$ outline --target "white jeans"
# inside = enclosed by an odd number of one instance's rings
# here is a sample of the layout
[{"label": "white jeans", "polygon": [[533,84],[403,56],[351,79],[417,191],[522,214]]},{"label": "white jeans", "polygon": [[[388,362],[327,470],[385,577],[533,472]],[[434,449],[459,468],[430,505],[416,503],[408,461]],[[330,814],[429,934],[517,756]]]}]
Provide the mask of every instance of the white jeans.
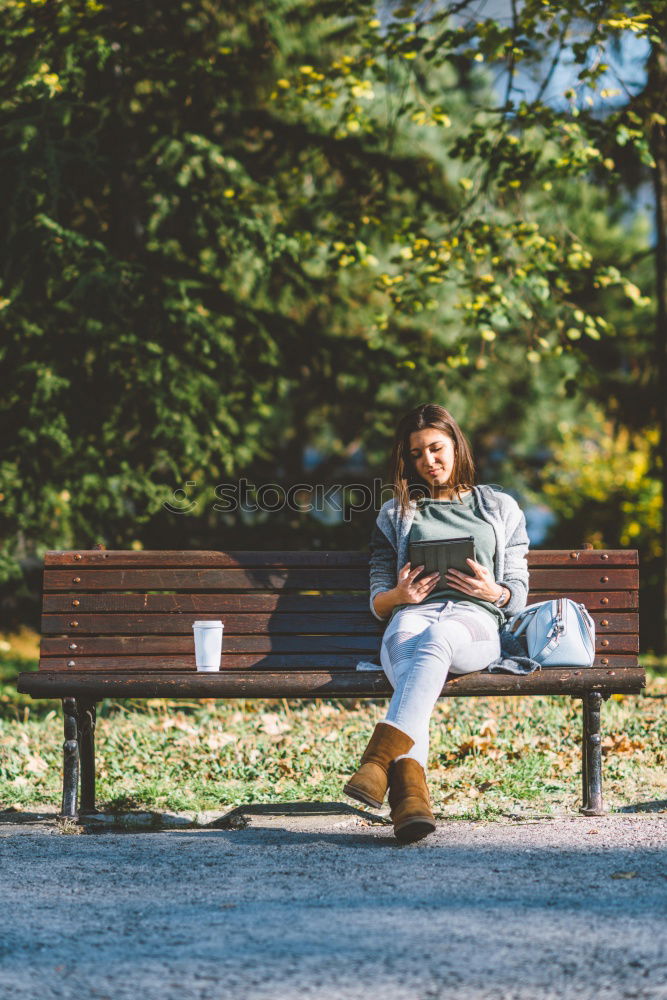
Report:
[{"label": "white jeans", "polygon": [[409,735],[415,742],[408,754],[426,768],[429,748],[429,720],[448,674],[462,674],[482,670],[500,654],[499,628],[490,614],[480,608],[451,601],[435,601],[424,605],[409,605],[399,610],[384,633],[381,649],[381,661],[383,669],[394,689],[385,720]]}]

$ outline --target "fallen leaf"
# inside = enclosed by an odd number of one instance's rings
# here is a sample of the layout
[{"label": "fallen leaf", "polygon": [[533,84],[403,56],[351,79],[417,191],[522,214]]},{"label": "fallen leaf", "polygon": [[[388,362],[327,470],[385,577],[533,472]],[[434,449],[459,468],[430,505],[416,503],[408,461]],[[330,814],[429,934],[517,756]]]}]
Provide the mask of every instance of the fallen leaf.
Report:
[{"label": "fallen leaf", "polygon": [[630,754],[637,750],[645,749],[645,742],[638,740],[630,740],[626,733],[620,734],[612,734],[605,737],[601,742],[601,746],[603,753],[613,752],[615,754]]},{"label": "fallen leaf", "polygon": [[489,737],[496,735],[498,726],[497,721],[494,717],[487,717],[482,722],[479,729],[479,735]]},{"label": "fallen leaf", "polygon": [[291,730],[291,726],[276,713],[264,713],[260,715],[261,720],[260,731],[272,736],[280,735]]},{"label": "fallen leaf", "polygon": [[25,769],[28,773],[35,774],[42,774],[49,770],[48,765],[43,758],[36,754],[29,757],[25,765]]},{"label": "fallen leaf", "polygon": [[319,707],[319,714],[326,716],[336,715],[339,714],[339,710],[334,706],[326,704],[321,704]]},{"label": "fallen leaf", "polygon": [[639,874],[635,871],[619,871],[611,874],[611,879],[634,879]]},{"label": "fallen leaf", "polygon": [[473,735],[470,739],[460,744],[457,748],[457,756],[464,757],[471,753],[488,751],[493,745],[493,740],[477,735]]},{"label": "fallen leaf", "polygon": [[208,738],[208,745],[210,750],[218,750],[223,748],[231,743],[236,742],[237,737],[230,733],[222,733],[212,732]]}]

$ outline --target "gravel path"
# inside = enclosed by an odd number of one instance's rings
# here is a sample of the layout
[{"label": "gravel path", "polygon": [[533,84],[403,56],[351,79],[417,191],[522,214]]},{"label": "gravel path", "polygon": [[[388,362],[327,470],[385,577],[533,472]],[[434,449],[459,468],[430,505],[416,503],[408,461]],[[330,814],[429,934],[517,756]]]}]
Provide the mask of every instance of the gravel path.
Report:
[{"label": "gravel path", "polygon": [[269,808],[237,812],[220,828],[64,836],[51,818],[0,815],[0,891],[4,906],[0,947],[0,996],[17,1000],[85,997],[142,1000],[261,1000],[289,998],[411,1000],[445,997],[459,1000],[667,998],[667,815],[576,817],[514,823],[444,822],[428,840],[406,847],[398,846],[386,825],[375,824],[356,810],[340,806],[278,814]]}]

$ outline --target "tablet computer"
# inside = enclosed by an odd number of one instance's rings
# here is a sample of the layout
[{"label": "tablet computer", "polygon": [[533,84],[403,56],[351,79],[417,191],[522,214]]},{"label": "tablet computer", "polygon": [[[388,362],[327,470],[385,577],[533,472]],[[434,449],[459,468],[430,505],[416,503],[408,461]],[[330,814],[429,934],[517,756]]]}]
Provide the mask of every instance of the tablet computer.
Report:
[{"label": "tablet computer", "polygon": [[470,565],[465,561],[468,557],[476,560],[473,536],[464,536],[451,539],[410,542],[409,547],[409,556],[411,568],[424,564],[425,569],[416,579],[421,579],[425,576],[434,572],[439,572],[443,581],[448,570],[452,568],[473,577]]}]

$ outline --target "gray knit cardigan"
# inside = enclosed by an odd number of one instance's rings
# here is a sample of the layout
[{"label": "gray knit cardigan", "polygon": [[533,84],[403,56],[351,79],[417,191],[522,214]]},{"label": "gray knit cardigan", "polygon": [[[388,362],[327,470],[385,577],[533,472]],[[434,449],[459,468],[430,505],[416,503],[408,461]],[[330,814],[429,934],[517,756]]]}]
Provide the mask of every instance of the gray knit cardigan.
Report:
[{"label": "gray knit cardigan", "polygon": [[[482,517],[491,524],[495,532],[496,546],[494,561],[494,574],[496,582],[507,587],[512,594],[508,603],[501,609],[507,618],[522,610],[527,602],[529,578],[526,560],[529,543],[524,514],[516,500],[497,486],[481,485],[473,487]],[[412,500],[410,508],[403,518],[397,500],[393,499],[386,502],[379,511],[371,541],[370,572],[370,609],[376,619],[383,620],[376,612],[373,603],[375,596],[396,586],[399,569],[408,562],[408,537],[416,509],[416,502]]]}]

